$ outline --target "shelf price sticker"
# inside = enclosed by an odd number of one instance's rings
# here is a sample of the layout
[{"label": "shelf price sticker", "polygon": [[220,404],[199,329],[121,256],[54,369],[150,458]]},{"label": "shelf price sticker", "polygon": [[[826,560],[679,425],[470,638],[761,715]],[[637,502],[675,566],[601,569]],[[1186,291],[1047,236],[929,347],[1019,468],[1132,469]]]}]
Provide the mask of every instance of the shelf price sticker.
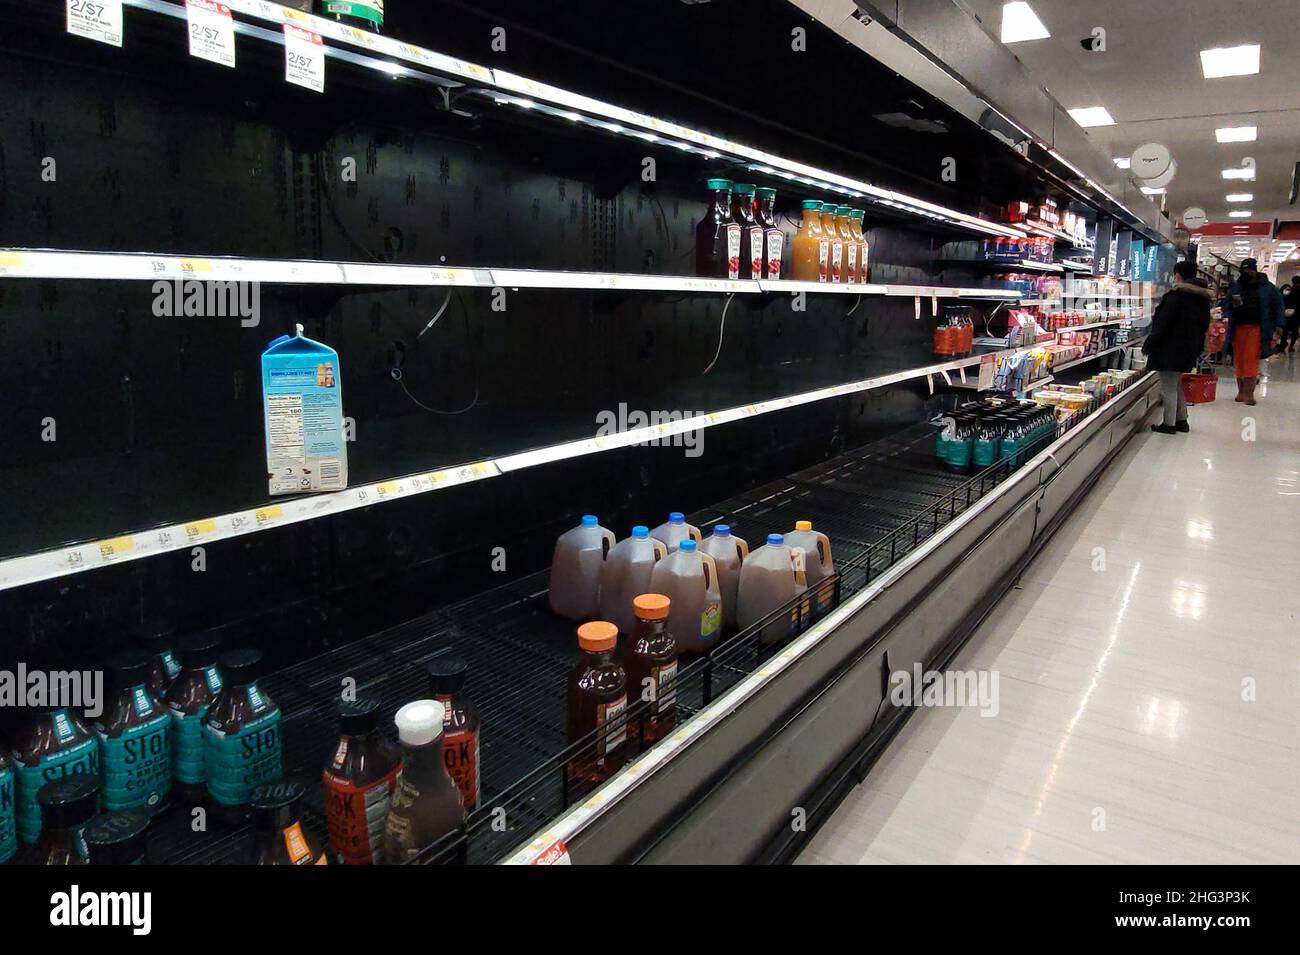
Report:
[{"label": "shelf price sticker", "polygon": [[234,23],[231,11],[227,5],[210,0],[187,0],[186,9],[189,34],[189,52],[192,56],[232,68],[236,66]]},{"label": "shelf price sticker", "polygon": [[286,82],[318,92],[325,92],[325,52],[322,35],[309,30],[304,30],[289,24],[284,24]]},{"label": "shelf price sticker", "polygon": [[283,516],[283,511],[281,505],[273,505],[258,509],[254,512],[255,520],[259,527],[264,527],[279,521]]},{"label": "shelf price sticker", "polygon": [[123,46],[123,7],[122,0],[66,0],[67,28],[68,33],[119,47]]},{"label": "shelf price sticker", "polygon": [[110,562],[122,555],[128,553],[134,549],[134,539],[130,535],[109,540],[100,541],[98,545],[101,557],[106,562]]},{"label": "shelf price sticker", "polygon": [[213,519],[204,519],[206,520],[195,521],[185,525],[185,530],[187,538],[191,540],[201,536],[215,532],[217,529],[217,522]]}]

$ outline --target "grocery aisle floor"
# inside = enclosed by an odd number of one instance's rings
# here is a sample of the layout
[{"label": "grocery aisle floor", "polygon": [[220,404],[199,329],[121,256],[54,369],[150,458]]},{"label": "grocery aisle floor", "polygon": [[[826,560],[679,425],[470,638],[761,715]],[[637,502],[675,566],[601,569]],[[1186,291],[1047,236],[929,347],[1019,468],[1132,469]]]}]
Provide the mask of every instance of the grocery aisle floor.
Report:
[{"label": "grocery aisle floor", "polygon": [[[1138,434],[955,660],[955,668],[998,672],[1000,712],[986,718],[976,709],[923,709],[914,715],[862,784],[849,795],[798,860],[807,863],[1300,863],[1300,437],[1300,356],[1277,356],[1268,363],[1269,382],[1254,409],[1234,402],[1234,379],[1221,377],[1218,402],[1192,408],[1190,435]],[[1256,419],[1256,441],[1243,440],[1243,418]],[[1243,681],[1254,680],[1256,699],[1243,701]],[[1104,548],[1105,569],[1094,570],[1095,548]]]}]

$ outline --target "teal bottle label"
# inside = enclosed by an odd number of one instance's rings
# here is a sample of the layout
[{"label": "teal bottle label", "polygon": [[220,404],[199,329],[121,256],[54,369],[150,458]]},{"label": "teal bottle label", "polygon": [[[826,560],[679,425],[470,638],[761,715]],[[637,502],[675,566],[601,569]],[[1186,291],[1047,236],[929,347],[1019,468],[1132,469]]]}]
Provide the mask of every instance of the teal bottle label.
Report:
[{"label": "teal bottle label", "polygon": [[5,863],[15,855],[17,848],[17,841],[15,811],[15,778],[13,770],[6,766],[0,769],[0,864]]},{"label": "teal bottle label", "polygon": [[997,457],[998,443],[996,439],[986,439],[982,438],[975,441],[974,452],[974,462],[976,466],[986,467],[994,463]]},{"label": "teal bottle label", "polygon": [[175,680],[181,671],[181,666],[171,650],[165,650],[159,655],[164,666],[167,678],[169,682]]},{"label": "teal bottle label", "polygon": [[[203,727],[209,704],[194,713],[188,715],[172,705],[171,741],[174,779],[179,782],[189,784],[200,784],[206,782]],[[208,666],[204,672],[205,681],[211,693],[218,694],[223,686],[217,666]]]},{"label": "teal bottle label", "polygon": [[970,440],[963,440],[959,439],[950,443],[949,456],[949,461],[952,466],[960,468],[969,466],[971,460],[972,446],[973,442]]},{"label": "teal bottle label", "polygon": [[1016,453],[1017,439],[1013,438],[1005,438],[1001,440],[1000,455],[1002,459],[1013,459]]},{"label": "teal bottle label", "polygon": [[118,736],[110,736],[101,724],[95,727],[100,742],[102,771],[101,800],[105,811],[142,807],[155,810],[170,790],[172,785],[171,728],[172,715],[158,706],[142,685],[132,689],[132,706],[138,716],[148,717],[144,722],[125,728]]},{"label": "teal bottle label", "polygon": [[281,714],[278,707],[268,707],[254,684],[246,688],[250,704],[265,711],[235,731],[228,734],[211,721],[204,724],[203,731],[207,792],[218,803],[234,806],[246,804],[256,786],[277,780],[282,774],[282,757],[280,728]]},{"label": "teal bottle label", "polygon": [[[99,743],[91,736],[64,750],[50,755],[30,766],[15,759],[15,815],[18,837],[23,844],[33,844],[38,841],[41,829],[41,810],[36,796],[44,784],[78,772],[94,775],[99,774]],[[71,728],[65,711],[54,713],[56,730],[61,715]]]}]

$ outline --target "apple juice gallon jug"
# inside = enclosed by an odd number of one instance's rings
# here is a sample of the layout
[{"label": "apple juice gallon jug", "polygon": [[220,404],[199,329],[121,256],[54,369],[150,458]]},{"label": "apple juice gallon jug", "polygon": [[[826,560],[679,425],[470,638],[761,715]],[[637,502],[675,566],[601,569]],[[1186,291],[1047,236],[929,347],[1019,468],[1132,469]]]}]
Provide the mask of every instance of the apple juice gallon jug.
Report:
[{"label": "apple juice gallon jug", "polygon": [[142,865],[145,861],[147,833],[151,818],[148,812],[140,808],[99,814],[87,823],[82,832],[82,839],[87,851],[87,860],[92,865]]},{"label": "apple juice gallon jug", "polygon": [[149,689],[147,683],[151,660],[146,653],[130,651],[116,658],[112,665],[111,691],[102,715],[94,727],[99,742],[103,808],[108,811],[143,807],[153,813],[161,808],[172,787],[171,712]]},{"label": "apple juice gallon jug", "polygon": [[31,864],[48,866],[81,865],[87,864],[87,851],[83,837],[83,828],[97,813],[100,790],[98,778],[82,773],[73,773],[44,784],[37,795],[42,824],[40,838],[29,859]]},{"label": "apple juice gallon jug", "polygon": [[[796,600],[806,588],[806,578],[802,567],[781,534],[769,534],[766,544],[750,552],[742,564],[737,597],[737,624],[742,631],[758,623],[783,606]],[[764,625],[760,638],[762,643],[775,643],[797,632],[799,623],[799,609],[796,604],[789,612]]]},{"label": "apple juice gallon jug", "polygon": [[327,855],[302,826],[302,802],[307,790],[301,783],[281,781],[257,785],[250,794],[249,803],[254,833],[254,851],[252,863],[258,865],[295,866],[328,864]]},{"label": "apple juice gallon jug", "polygon": [[613,532],[601,527],[596,515],[584,515],[579,525],[560,535],[554,548],[549,581],[549,601],[552,611],[560,616],[581,622],[597,617],[599,610],[599,594],[602,568],[606,558],[617,541]]},{"label": "apple juice gallon jug", "polygon": [[635,621],[631,602],[637,595],[652,590],[650,586],[654,565],[667,554],[666,545],[650,536],[649,529],[643,525],[637,525],[632,528],[631,536],[615,545],[603,565],[599,598],[600,617],[614,624],[620,632],[631,634]]},{"label": "apple juice gallon jug", "polygon": [[639,717],[629,720],[628,732],[631,738],[650,744],[668,734],[675,727],[676,707],[675,683],[677,668],[677,646],[668,626],[671,601],[666,595],[648,592],[634,599],[635,628],[623,649],[622,662],[627,682],[630,706],[644,701],[649,706]]},{"label": "apple juice gallon jug", "polygon": [[379,729],[380,708],[376,700],[343,701],[338,704],[339,738],[322,774],[322,786],[330,848],[334,859],[344,865],[370,865],[380,863],[385,825],[401,764],[400,750]]},{"label": "apple juice gallon jug", "polygon": [[717,568],[722,609],[723,628],[734,630],[736,626],[736,604],[741,564],[749,552],[747,541],[732,534],[730,526],[726,524],[714,525],[712,533],[700,545],[701,552],[713,558]]},{"label": "apple juice gallon jug", "polygon": [[41,830],[41,812],[37,794],[43,785],[74,773],[84,774],[97,780],[99,773],[99,747],[97,739],[83,720],[71,708],[46,706],[34,708],[33,715],[14,737],[12,756],[14,772],[15,826],[20,843],[30,846],[38,842]]},{"label": "apple juice gallon jug", "polygon": [[402,767],[385,827],[384,858],[387,864],[402,864],[412,859],[464,822],[465,813],[459,790],[447,771],[442,755],[445,714],[443,705],[435,700],[418,700],[400,707],[395,717],[402,753]]},{"label": "apple juice gallon jug", "polygon": [[595,733],[594,741],[570,760],[569,773],[574,780],[602,783],[620,769],[626,758],[626,737],[627,685],[625,671],[613,658],[619,629],[607,621],[591,621],[578,628],[578,642],[583,656],[570,674],[567,687],[567,726],[569,743],[573,744]]},{"label": "apple juice gallon jug", "polygon": [[280,779],[282,772],[281,712],[277,704],[258,685],[263,656],[260,650],[245,648],[226,652],[218,659],[223,678],[223,688],[209,708],[203,730],[207,793],[215,815],[226,821],[241,820],[247,811],[249,797],[257,786]]},{"label": "apple juice gallon jug", "polygon": [[688,538],[681,541],[677,551],[656,564],[652,574],[650,592],[666,595],[673,605],[667,621],[668,630],[673,634],[679,652],[704,653],[716,646],[721,629],[721,599],[717,567],[712,557],[701,553],[695,540]]},{"label": "apple juice gallon jug", "polygon": [[426,664],[431,695],[444,706],[444,734],[442,752],[446,769],[460,791],[465,812],[472,812],[478,805],[480,792],[479,755],[480,718],[477,709],[463,690],[469,666],[464,659],[439,657]]},{"label": "apple juice gallon jug", "polygon": [[814,593],[811,608],[818,616],[832,608],[834,601],[834,584],[818,586],[835,572],[829,538],[824,534],[813,530],[812,522],[806,521],[797,521],[794,530],[784,535],[786,545],[802,551],[807,588]]},{"label": "apple juice gallon jug", "polygon": [[171,742],[174,786],[179,798],[190,805],[201,802],[206,791],[206,774],[204,756],[203,726],[209,708],[222,689],[222,679],[217,665],[220,643],[216,636],[209,634],[194,634],[182,638],[178,643],[181,672],[167,691],[166,702],[172,717],[171,728]]},{"label": "apple juice gallon jug", "polygon": [[706,181],[711,194],[708,211],[697,226],[695,251],[696,275],[703,277],[739,280],[741,268],[740,256],[742,237],[742,226],[734,221],[731,211],[731,181],[723,178],[714,178]]},{"label": "apple juice gallon jug", "polygon": [[666,522],[653,529],[650,533],[651,537],[663,543],[666,547],[668,553],[674,552],[682,540],[691,539],[697,542],[702,541],[701,533],[697,527],[686,522],[683,512],[671,512]]}]

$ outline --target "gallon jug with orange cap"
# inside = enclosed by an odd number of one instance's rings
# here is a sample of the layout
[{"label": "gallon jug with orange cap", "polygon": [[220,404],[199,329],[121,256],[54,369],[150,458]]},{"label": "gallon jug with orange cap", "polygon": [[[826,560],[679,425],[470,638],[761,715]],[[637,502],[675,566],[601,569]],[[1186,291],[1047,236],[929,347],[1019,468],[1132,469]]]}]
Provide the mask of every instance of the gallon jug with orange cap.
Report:
[{"label": "gallon jug with orange cap", "polygon": [[699,552],[697,541],[688,538],[680,542],[678,550],[657,563],[653,571],[650,591],[668,596],[672,603],[667,627],[673,635],[679,650],[683,652],[706,652],[716,645],[721,629],[721,600],[717,567],[712,557]]},{"label": "gallon jug with orange cap", "polygon": [[[737,623],[742,631],[762,620],[782,606],[795,600],[806,588],[806,579],[803,567],[796,564],[795,555],[781,534],[769,534],[766,544],[752,551],[742,563],[737,596]],[[783,639],[796,631],[799,619],[799,609],[796,605],[787,615],[782,615],[764,627],[760,638],[762,643],[772,643]]]},{"label": "gallon jug with orange cap", "polygon": [[676,697],[674,686],[676,677],[678,650],[668,624],[671,602],[667,596],[655,592],[637,596],[633,603],[636,622],[633,632],[624,646],[622,660],[627,680],[630,707],[644,701],[649,708],[629,721],[628,731],[632,739],[652,743],[669,733],[675,727]]},{"label": "gallon jug with orange cap", "polygon": [[650,533],[651,537],[661,542],[666,546],[669,553],[675,552],[681,541],[689,538],[697,542],[701,542],[701,533],[697,527],[686,522],[682,512],[671,512],[667,522],[653,529]]},{"label": "gallon jug with orange cap", "polygon": [[830,539],[824,534],[813,530],[812,523],[808,521],[797,521],[794,530],[784,535],[785,541],[791,548],[802,552],[807,586],[812,596],[812,610],[819,615],[832,607],[834,600],[834,584],[828,583],[823,586],[818,586],[834,573]]},{"label": "gallon jug with orange cap", "polygon": [[600,526],[596,515],[584,515],[579,525],[562,534],[556,541],[551,568],[549,598],[551,610],[561,616],[580,621],[595,618],[598,614],[598,597],[604,560],[615,544],[615,534]]},{"label": "gallon jug with orange cap", "polygon": [[714,559],[717,566],[724,627],[734,629],[736,625],[736,602],[741,564],[750,551],[746,540],[731,534],[729,525],[719,524],[714,527],[711,535],[700,544],[700,550]]},{"label": "gallon jug with orange cap", "polygon": [[667,554],[666,544],[651,537],[648,528],[642,525],[632,527],[632,536],[614,545],[602,566],[599,599],[599,617],[612,622],[622,633],[631,634],[634,624],[632,601],[637,595],[651,591],[651,575],[656,562]]},{"label": "gallon jug with orange cap", "polygon": [[601,782],[613,775],[625,762],[627,688],[625,671],[613,658],[619,630],[609,621],[591,621],[580,626],[577,632],[582,658],[569,675],[567,691],[567,720],[568,740],[572,744],[595,732],[594,743],[574,757],[569,766],[571,777],[592,782]]}]

